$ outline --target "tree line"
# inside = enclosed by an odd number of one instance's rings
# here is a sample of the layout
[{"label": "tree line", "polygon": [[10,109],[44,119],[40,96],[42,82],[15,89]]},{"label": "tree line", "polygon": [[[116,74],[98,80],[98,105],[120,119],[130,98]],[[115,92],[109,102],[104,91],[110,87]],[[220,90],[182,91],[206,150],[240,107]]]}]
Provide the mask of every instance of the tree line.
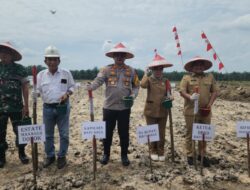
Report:
[{"label": "tree line", "polygon": [[[250,72],[238,72],[224,73],[212,72],[215,77],[216,80],[219,81],[250,81]],[[92,68],[94,69],[80,70],[71,70],[72,75],[75,80],[93,80],[97,75],[99,71],[100,70],[96,67]],[[164,76],[168,78],[169,80],[174,81],[180,81],[185,73],[187,72],[180,72],[175,71],[171,72],[164,72]],[[140,80],[143,76],[144,72],[144,70],[140,69],[136,69],[138,75]],[[26,69],[28,75],[32,75],[32,66],[27,66]],[[43,66],[39,65],[37,67],[38,72],[42,70],[47,69]]]}]

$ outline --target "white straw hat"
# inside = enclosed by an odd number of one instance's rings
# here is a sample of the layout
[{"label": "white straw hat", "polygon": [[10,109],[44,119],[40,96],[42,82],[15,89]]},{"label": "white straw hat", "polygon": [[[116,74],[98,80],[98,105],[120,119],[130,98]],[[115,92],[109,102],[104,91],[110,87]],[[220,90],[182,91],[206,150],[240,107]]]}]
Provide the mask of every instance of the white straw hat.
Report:
[{"label": "white straw hat", "polygon": [[160,66],[164,68],[167,67],[172,67],[173,65],[171,63],[167,62],[165,58],[161,57],[160,55],[156,53],[154,58],[152,62],[148,65],[148,68],[158,67]]},{"label": "white straw hat", "polygon": [[106,56],[113,58],[114,57],[114,53],[126,53],[126,59],[129,59],[134,57],[134,55],[128,50],[129,49],[125,47],[122,43],[118,43],[117,45],[113,47],[110,51],[106,53]]},{"label": "white straw hat", "polygon": [[13,60],[16,61],[18,61],[22,59],[22,55],[16,50],[10,42],[2,42],[4,43],[0,43],[0,53],[2,49],[6,49],[10,50],[12,57],[13,55]]},{"label": "white straw hat", "polygon": [[184,67],[185,69],[186,70],[190,72],[192,72],[193,65],[196,63],[201,62],[204,64],[204,71],[207,70],[212,67],[212,62],[210,60],[203,58],[199,56],[197,56],[193,58],[186,63]]}]

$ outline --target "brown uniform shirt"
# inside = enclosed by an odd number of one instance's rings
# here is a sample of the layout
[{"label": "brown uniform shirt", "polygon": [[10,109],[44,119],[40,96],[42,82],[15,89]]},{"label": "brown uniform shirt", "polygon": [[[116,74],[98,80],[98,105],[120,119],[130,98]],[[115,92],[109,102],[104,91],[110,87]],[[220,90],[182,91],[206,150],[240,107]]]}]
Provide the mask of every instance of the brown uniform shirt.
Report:
[{"label": "brown uniform shirt", "polygon": [[[196,87],[200,88],[199,89],[199,95],[200,93],[199,101],[198,106],[199,104],[199,108],[204,107],[206,107],[209,102],[211,95],[211,93],[219,91],[218,90],[218,86],[217,88],[216,82],[212,74],[210,73],[211,74],[204,73],[203,75],[199,75],[195,74],[187,75],[183,76],[183,78],[180,84],[180,91],[186,92],[186,93],[190,94],[190,95],[194,93]],[[195,115],[194,114],[194,102],[187,99],[185,99],[184,106],[184,115],[189,116]]]},{"label": "brown uniform shirt", "polygon": [[167,117],[167,109],[164,108],[162,104],[162,102],[166,97],[166,85],[165,83],[167,79],[158,80],[152,77],[153,76],[148,77],[145,75],[144,75],[141,81],[141,87],[143,88],[147,88],[147,97],[144,110],[144,115],[147,116],[151,117],[160,118]]}]

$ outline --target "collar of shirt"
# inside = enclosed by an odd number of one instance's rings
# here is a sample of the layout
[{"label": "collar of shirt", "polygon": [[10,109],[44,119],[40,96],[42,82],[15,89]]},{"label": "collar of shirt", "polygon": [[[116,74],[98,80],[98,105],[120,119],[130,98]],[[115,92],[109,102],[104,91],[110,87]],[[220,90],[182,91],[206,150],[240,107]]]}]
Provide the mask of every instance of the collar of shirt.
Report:
[{"label": "collar of shirt", "polygon": [[155,80],[160,81],[162,81],[163,77],[157,78],[152,74],[152,78]]},{"label": "collar of shirt", "polygon": [[126,68],[128,67],[125,63],[121,65],[115,64],[114,64],[112,68],[115,69],[128,69]]},{"label": "collar of shirt", "polygon": [[[52,74],[49,70],[48,68],[46,71],[47,76],[48,75],[52,75]],[[59,67],[55,73],[56,74],[62,72],[62,71]]]},{"label": "collar of shirt", "polygon": [[199,74],[195,73],[192,73],[192,76],[201,77],[203,77],[207,74],[203,72],[204,73]]}]

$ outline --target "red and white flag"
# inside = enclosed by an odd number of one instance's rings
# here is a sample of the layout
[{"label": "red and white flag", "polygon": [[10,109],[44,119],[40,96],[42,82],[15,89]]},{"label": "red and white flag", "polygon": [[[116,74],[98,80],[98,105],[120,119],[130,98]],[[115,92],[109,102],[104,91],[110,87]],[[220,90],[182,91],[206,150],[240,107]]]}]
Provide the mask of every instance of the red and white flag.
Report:
[{"label": "red and white flag", "polygon": [[174,37],[176,42],[176,46],[178,50],[177,55],[180,56],[181,56],[181,62],[183,66],[183,64],[182,53],[179,39],[179,35],[178,35],[176,26],[174,26],[172,30],[173,34],[174,32]]},{"label": "red and white flag", "polygon": [[220,59],[218,55],[215,51],[213,47],[208,39],[206,34],[203,32],[201,34],[201,38],[204,39],[205,43],[207,44],[207,46],[206,50],[208,51],[212,50],[213,53],[213,57],[214,61],[218,62],[219,71],[221,71],[224,67],[224,65]]}]

